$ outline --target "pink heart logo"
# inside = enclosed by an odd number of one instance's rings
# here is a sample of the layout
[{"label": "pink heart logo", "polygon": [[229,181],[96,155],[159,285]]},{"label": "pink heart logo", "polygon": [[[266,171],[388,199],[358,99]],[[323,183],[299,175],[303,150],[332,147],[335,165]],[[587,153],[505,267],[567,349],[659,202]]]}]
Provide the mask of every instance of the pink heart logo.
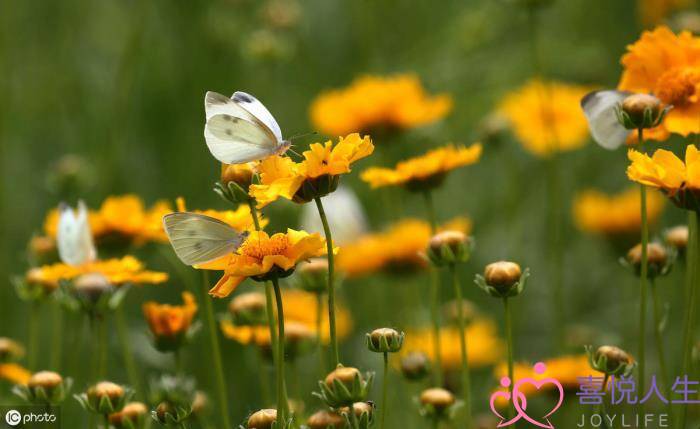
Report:
[{"label": "pink heart logo", "polygon": [[[561,384],[558,380],[551,378],[545,378],[540,380],[536,380],[531,378],[524,378],[515,383],[513,390],[513,396],[517,399],[513,401],[514,406],[519,416],[536,426],[547,429],[555,429],[549,421],[548,417],[555,413],[562,405],[564,398],[564,390]],[[559,397],[557,402],[552,409],[541,418],[547,422],[545,424],[535,420],[525,412],[526,402],[522,407],[519,398],[522,396],[526,396],[520,391],[520,387],[528,384],[533,386],[538,391],[546,386],[550,387],[553,386],[559,392]]]}]

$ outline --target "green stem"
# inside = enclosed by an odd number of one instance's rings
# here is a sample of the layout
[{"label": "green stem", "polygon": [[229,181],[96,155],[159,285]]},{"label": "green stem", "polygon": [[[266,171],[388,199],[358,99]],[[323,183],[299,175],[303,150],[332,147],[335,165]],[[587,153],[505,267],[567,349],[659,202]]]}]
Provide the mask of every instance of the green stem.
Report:
[{"label": "green stem", "polygon": [[660,370],[662,383],[666,390],[670,388],[668,381],[667,367],[665,358],[661,323],[662,321],[661,303],[655,281],[652,279],[650,282],[651,286],[654,323],[654,331]]},{"label": "green stem", "polygon": [[331,232],[321,199],[315,196],[315,201],[319,215],[322,221],[326,240],[328,268],[328,280],[327,284],[328,300],[329,322],[330,339],[333,358],[333,369],[340,363],[336,330],[335,301],[334,270],[334,264],[333,245]]},{"label": "green stem", "polygon": [[326,364],[324,356],[323,345],[322,325],[323,311],[323,296],[321,292],[316,292],[316,321],[317,343],[317,351],[319,359],[319,367],[322,377],[324,377],[326,373]]},{"label": "green stem", "polygon": [[219,404],[219,410],[221,414],[222,423],[225,429],[231,429],[228,410],[228,402],[222,360],[218,335],[211,298],[207,295],[210,288],[209,270],[201,270],[203,278],[202,285],[202,298],[210,343],[212,359],[218,394]]},{"label": "green stem", "polygon": [[250,210],[251,216],[253,220],[256,231],[260,231],[262,229],[261,228],[257,211],[256,204],[255,200],[251,199],[249,199],[247,203]]},{"label": "green stem", "polygon": [[288,406],[285,384],[285,343],[284,320],[284,313],[282,297],[278,279],[273,277],[272,282],[276,298],[278,330],[277,350],[277,409],[283,426],[287,420]]},{"label": "green stem", "polygon": [[[603,427],[606,429],[610,429],[608,422],[605,415],[607,414],[606,410],[605,399],[603,400],[599,406],[599,414],[603,423]],[[609,374],[606,373],[604,377],[603,383],[601,388],[601,392],[604,396],[609,379]]]},{"label": "green stem", "polygon": [[[638,353],[639,373],[639,377],[638,384],[640,392],[645,392],[645,368],[646,370],[645,362],[646,316],[647,312],[648,272],[647,248],[648,244],[647,201],[646,185],[640,184],[641,218],[641,250],[640,273],[640,303],[639,326],[639,349]],[[638,133],[639,144],[643,146],[643,129],[639,128]],[[643,405],[639,406],[643,415]]]},{"label": "green stem", "polygon": [[120,305],[115,310],[115,322],[118,339],[120,343],[125,367],[129,381],[137,396],[143,397],[143,393],[138,373],[131,348],[131,344],[128,335],[128,331],[124,315],[123,307]]},{"label": "green stem", "polygon": [[[270,384],[270,380],[268,368],[266,362],[265,356],[263,354],[263,348],[256,348],[258,356],[258,362],[260,374],[261,392],[263,406],[267,406],[270,402],[270,392],[269,388]],[[276,353],[276,350],[273,348],[276,347],[276,343],[271,342],[273,349],[273,357]]]},{"label": "green stem", "polygon": [[64,314],[63,309],[58,301],[54,301],[52,310],[53,326],[51,352],[51,362],[50,366],[53,371],[60,372],[62,368],[63,354],[63,347],[64,336],[63,331],[65,314]]},{"label": "green stem", "polygon": [[462,383],[466,422],[465,426],[467,429],[471,428],[472,424],[471,395],[471,387],[469,367],[468,357],[467,338],[465,324],[466,326],[461,287],[455,264],[449,264],[452,279],[454,291],[457,303],[458,315],[458,322],[460,334],[460,340]]},{"label": "green stem", "polygon": [[[514,380],[514,359],[512,330],[511,313],[508,298],[504,296],[503,300],[504,308],[504,319],[506,335],[507,347],[508,375],[510,382],[508,389],[512,398],[514,383],[515,385],[516,380]],[[510,418],[513,412],[513,408],[509,407],[508,412]]]},{"label": "green stem", "polygon": [[554,151],[551,156],[547,161],[548,180],[548,202],[549,252],[548,256],[549,264],[549,278],[552,296],[552,306],[554,314],[555,350],[563,350],[565,339],[564,327],[565,323],[565,308],[563,294],[563,283],[562,258],[563,252],[562,248],[561,232],[560,197],[561,193],[560,186],[559,161],[557,151]]},{"label": "green stem", "polygon": [[107,360],[107,345],[106,324],[106,320],[104,315],[98,315],[95,320],[98,339],[98,355],[97,378],[100,380],[104,379],[106,374]]},{"label": "green stem", "polygon": [[[696,308],[695,304],[697,297],[697,283],[700,276],[700,264],[698,260],[700,253],[700,238],[699,234],[700,222],[698,212],[692,210],[689,214],[689,239],[687,249],[687,255],[688,261],[687,265],[688,275],[686,282],[686,295],[684,325],[683,348],[683,374],[690,374],[692,366],[692,354],[695,325],[695,317]],[[679,424],[679,428],[685,428],[689,406],[681,406]]]},{"label": "green stem", "polygon": [[[443,381],[441,351],[440,318],[439,310],[440,294],[440,279],[437,271],[431,267],[430,270],[430,309],[433,333],[434,374],[434,381],[437,386],[442,387]],[[423,193],[426,212],[430,225],[432,235],[437,231],[437,224],[436,215],[433,202],[432,194],[429,190]]]},{"label": "green stem", "polygon": [[385,428],[385,421],[386,411],[388,407],[387,397],[388,375],[388,352],[383,352],[383,375],[382,398],[381,423],[380,428],[383,429]]},{"label": "green stem", "polygon": [[29,352],[27,358],[27,365],[30,370],[35,371],[39,354],[38,346],[39,324],[39,317],[40,301],[36,300],[32,300],[30,303],[30,316],[28,322],[28,348]]}]

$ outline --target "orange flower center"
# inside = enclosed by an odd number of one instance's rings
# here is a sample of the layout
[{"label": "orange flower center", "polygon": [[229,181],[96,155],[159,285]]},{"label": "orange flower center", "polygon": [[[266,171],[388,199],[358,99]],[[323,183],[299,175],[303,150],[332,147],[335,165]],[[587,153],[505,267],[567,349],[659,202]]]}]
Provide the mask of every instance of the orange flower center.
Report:
[{"label": "orange flower center", "polygon": [[267,239],[258,240],[253,238],[245,242],[240,249],[240,254],[260,260],[269,255],[281,255],[289,246],[289,241],[286,235],[281,234],[275,235]]},{"label": "orange flower center", "polygon": [[669,70],[662,74],[658,81],[655,93],[659,99],[666,104],[677,106],[682,106],[690,102],[695,101],[696,86],[700,84],[700,71],[694,69],[680,68],[675,68]]}]

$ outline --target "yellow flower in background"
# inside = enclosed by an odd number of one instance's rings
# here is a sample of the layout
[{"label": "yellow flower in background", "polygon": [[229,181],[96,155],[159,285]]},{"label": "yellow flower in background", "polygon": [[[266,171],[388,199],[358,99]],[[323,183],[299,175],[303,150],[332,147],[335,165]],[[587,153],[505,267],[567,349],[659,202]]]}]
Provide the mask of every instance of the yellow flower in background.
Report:
[{"label": "yellow flower in background", "polygon": [[215,297],[226,297],[243,281],[249,277],[259,280],[263,280],[272,275],[282,277],[291,274],[296,265],[300,261],[325,254],[326,245],[325,239],[317,233],[312,234],[302,231],[288,229],[286,233],[279,233],[269,236],[265,231],[253,231],[235,253],[211,263],[205,264],[198,268],[207,269],[224,270],[224,275],[219,281],[208,293]]},{"label": "yellow flower in background", "polygon": [[[576,196],[573,205],[573,213],[576,225],[583,231],[606,235],[635,234],[639,232],[641,227],[640,197],[638,189],[631,188],[614,195],[609,195],[597,190],[589,189],[582,192]],[[651,224],[655,223],[661,215],[664,204],[664,199],[660,194],[650,193],[647,199],[647,213],[648,219]]]},{"label": "yellow flower in background", "polygon": [[311,121],[316,129],[328,135],[343,135],[355,132],[369,132],[375,128],[408,129],[432,123],[445,117],[452,109],[452,98],[444,93],[433,97],[426,93],[418,77],[412,74],[404,74],[385,77],[377,76],[364,76],[356,79],[347,87],[322,93],[311,103],[310,112]]},{"label": "yellow flower in background", "polygon": [[638,8],[640,17],[644,25],[651,25],[658,24],[664,20],[670,13],[692,6],[696,3],[694,0],[638,0]]},{"label": "yellow flower in background", "polygon": [[[338,269],[350,277],[366,275],[382,269],[401,270],[408,268],[425,267],[427,262],[423,254],[432,235],[429,223],[422,220],[409,218],[400,221],[392,225],[384,231],[364,236],[355,241],[341,247],[337,260]],[[440,227],[439,230],[454,230],[469,234],[472,226],[469,219],[461,217],[454,219]]]},{"label": "yellow flower in background", "polygon": [[[255,230],[254,221],[249,208],[246,204],[241,204],[234,210],[214,210],[210,209],[204,210],[190,210],[188,212],[200,214],[215,218],[229,225],[236,230],[240,232],[245,231],[251,231]],[[176,201],[178,211],[183,212],[188,211],[186,205],[184,198],[179,197]],[[258,215],[261,228],[264,228],[270,221],[266,218]],[[161,232],[165,234],[161,221]]]},{"label": "yellow flower in background", "polygon": [[0,380],[5,380],[17,385],[26,385],[31,377],[32,373],[28,370],[21,366],[15,363],[2,363],[0,366]]},{"label": "yellow flower in background", "polygon": [[637,42],[628,46],[627,53],[620,59],[624,69],[618,88],[627,91],[655,94],[664,104],[673,106],[659,127],[667,132],[651,132],[646,137],[656,139],[664,139],[668,137],[668,132],[686,136],[692,133],[700,133],[700,38],[687,31],[676,35],[668,27],[662,26],[650,31],[645,31]]},{"label": "yellow flower in background", "polygon": [[167,304],[161,304],[153,301],[149,301],[143,304],[143,312],[146,320],[152,333],[156,338],[165,337],[177,337],[182,335],[187,332],[191,325],[197,312],[197,305],[194,296],[188,292],[182,293],[183,305],[179,306]]},{"label": "yellow flower in background", "polygon": [[331,141],[311,144],[309,150],[303,152],[304,161],[296,162],[286,156],[274,156],[261,161],[257,168],[260,174],[260,184],[250,185],[250,196],[257,200],[259,207],[263,207],[281,197],[300,203],[308,202],[315,196],[322,196],[336,190],[338,183],[338,175],[350,172],[351,163],[373,154],[374,146],[369,136],[362,137],[358,134],[351,134],[341,139],[335,144]]},{"label": "yellow flower in background", "polygon": [[[496,364],[502,359],[505,349],[503,341],[497,336],[497,329],[493,321],[486,319],[476,319],[467,326],[465,335],[468,339],[467,352],[470,367],[475,368]],[[461,358],[459,331],[456,327],[444,327],[440,329],[441,347],[441,360],[444,370],[455,370],[460,368],[462,363]],[[407,330],[405,340],[400,353],[403,356],[411,352],[421,352],[427,355],[431,361],[434,361],[433,333],[431,326],[419,329]]]},{"label": "yellow flower in background", "polygon": [[498,110],[509,122],[517,138],[526,150],[540,157],[546,157],[555,152],[563,152],[577,149],[581,147],[587,142],[588,134],[588,126],[584,115],[580,107],[580,100],[590,91],[588,87],[557,82],[546,82],[538,80],[533,80],[506,95],[499,104]]},{"label": "yellow flower in background", "polygon": [[61,280],[70,280],[82,275],[92,273],[99,273],[105,276],[112,284],[119,286],[127,283],[132,284],[159,284],[168,280],[168,273],[149,271],[145,270],[142,262],[132,256],[126,256],[119,259],[98,260],[78,266],[73,266],[61,263],[43,266],[29,270],[24,278],[28,283],[40,285],[49,289],[57,288]]},{"label": "yellow flower in background", "polygon": [[[102,239],[113,237],[123,238],[136,244],[142,244],[149,241],[166,242],[167,238],[162,227],[162,217],[172,211],[171,205],[165,201],[159,201],[147,209],[142,201],[138,196],[129,194],[120,196],[111,196],[105,199],[97,211],[91,210],[87,213],[92,235],[98,242]],[[55,239],[58,226],[59,215],[57,209],[53,209],[48,213],[44,222],[44,230],[46,235]]]},{"label": "yellow flower in background", "polygon": [[442,183],[447,173],[457,168],[475,163],[479,160],[483,149],[479,142],[469,147],[451,145],[429,151],[423,155],[399,162],[394,169],[377,167],[371,167],[362,172],[361,176],[362,180],[370,184],[373,189],[386,186],[403,186],[410,190],[421,190],[437,186]]},{"label": "yellow flower in background", "polygon": [[[282,295],[285,308],[285,326],[292,324],[297,324],[317,335],[316,317],[317,313],[317,299],[315,294],[299,290],[283,290]],[[234,325],[231,321],[225,320],[220,323],[222,331],[226,337],[244,345],[252,344],[260,346],[269,346],[270,342],[269,327],[265,325],[242,326]],[[340,303],[336,302],[336,323],[337,335],[339,339],[345,338],[350,334],[352,327],[352,320],[349,310]],[[327,308],[324,302],[322,307],[321,338],[324,344],[328,344],[330,339]]]},{"label": "yellow flower in background", "polygon": [[[514,377],[516,380],[528,377],[533,379],[550,378],[554,378],[558,380],[566,390],[576,390],[580,388],[579,377],[586,377],[591,376],[598,377],[602,375],[590,367],[588,356],[584,354],[580,355],[569,355],[548,359],[543,362],[546,366],[546,371],[542,374],[536,374],[532,365],[524,363],[516,363],[514,367]],[[543,393],[555,387],[553,384],[545,385],[543,389],[536,389],[534,385],[530,384],[526,384],[521,386],[523,393],[528,394],[533,393]],[[499,380],[503,377],[508,375],[507,363],[500,363],[494,372],[495,377]]]}]

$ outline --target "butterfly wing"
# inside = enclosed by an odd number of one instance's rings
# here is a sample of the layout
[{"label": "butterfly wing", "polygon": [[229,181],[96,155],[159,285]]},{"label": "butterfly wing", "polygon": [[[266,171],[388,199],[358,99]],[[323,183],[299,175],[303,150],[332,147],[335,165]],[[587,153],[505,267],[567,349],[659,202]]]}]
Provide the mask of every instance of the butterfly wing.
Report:
[{"label": "butterfly wing", "polygon": [[78,204],[77,214],[69,206],[62,204],[59,208],[59,220],[57,234],[57,244],[60,260],[67,265],[78,266],[96,259],[96,250],[94,246],[89,224],[86,206],[81,200]]},{"label": "butterfly wing", "polygon": [[625,143],[629,132],[623,125],[618,122],[615,110],[618,104],[622,102],[630,93],[622,91],[608,90],[596,91],[587,94],[581,101],[581,106],[588,122],[592,137],[599,145],[607,149],[612,150],[616,149]]},{"label": "butterfly wing", "polygon": [[263,104],[253,96],[247,93],[240,91],[238,91],[233,94],[232,98],[233,102],[254,116],[270,130],[276,138],[277,142],[281,144],[284,140],[279,126],[273,116]]},{"label": "butterfly wing", "polygon": [[229,225],[217,219],[200,214],[185,212],[175,212],[164,216],[163,221],[166,233],[176,254],[181,261],[188,265],[203,264],[217,259],[233,252],[239,247],[248,233],[238,233]]},{"label": "butterfly wing", "polygon": [[264,130],[262,125],[239,118],[225,114],[218,114],[211,117],[206,123],[204,134],[207,145],[213,156],[221,162],[229,164],[238,164],[262,159],[272,155],[277,151],[277,142]]}]

